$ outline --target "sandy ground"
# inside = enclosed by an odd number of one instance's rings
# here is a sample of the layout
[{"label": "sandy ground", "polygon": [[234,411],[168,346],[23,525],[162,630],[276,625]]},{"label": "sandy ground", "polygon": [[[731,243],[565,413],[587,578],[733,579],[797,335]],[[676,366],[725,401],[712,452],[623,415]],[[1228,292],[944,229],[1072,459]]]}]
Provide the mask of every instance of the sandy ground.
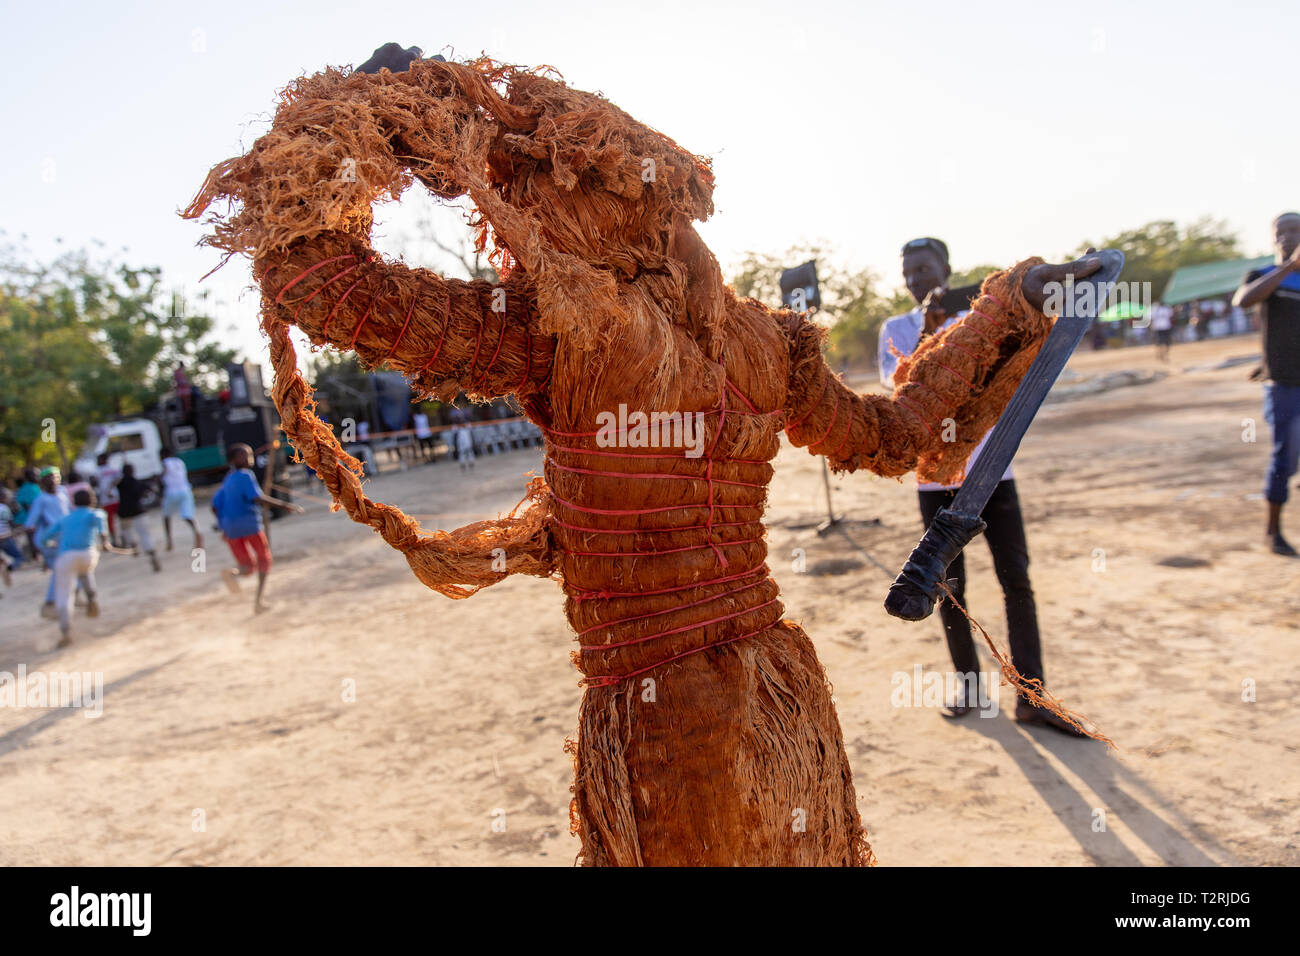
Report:
[{"label": "sandy ground", "polygon": [[[882,864],[1300,864],[1300,717],[1288,710],[1299,695],[1300,564],[1264,552],[1260,488],[1269,447],[1259,391],[1242,368],[1188,370],[1259,350],[1252,337],[1178,347],[1167,379],[1045,407],[1015,464],[1027,521],[1049,686],[1121,744],[1120,752],[1012,722],[1012,694],[1003,687],[998,716],[947,723],[933,708],[892,706],[893,675],[949,668],[937,619],[910,626],[885,616],[882,595],[921,532],[913,484],[860,475],[834,479],[835,508],[859,522],[822,538],[814,530],[825,510],[819,461],[785,448],[769,502],[771,558],[789,615],[807,628],[833,681],[864,820]],[[273,522],[272,615],[253,617],[250,593],[232,601],[217,576],[230,559],[216,539],[203,573],[193,572],[187,532],[156,575],[144,560],[108,555],[101,560],[102,617],[78,616],[74,646],[44,654],[56,625],[37,616],[44,575],[21,570],[0,602],[0,669],[103,672],[103,717],[88,719],[74,709],[0,708],[0,864],[571,864],[579,847],[567,831],[571,766],[563,751],[580,695],[556,584],[514,577],[468,601],[452,602],[424,589],[380,539],[310,499],[306,515]],[[447,463],[384,474],[372,481],[372,494],[446,528],[511,507],[541,454],[522,451],[481,460],[472,476]],[[969,552],[969,611],[1004,644],[1001,600],[986,548],[977,541]],[[1071,367],[1084,379],[1107,370],[1157,368],[1150,348],[1078,355]],[[1243,419],[1257,420],[1258,442],[1243,442]],[[1243,702],[1243,681],[1253,681],[1256,701]]]}]

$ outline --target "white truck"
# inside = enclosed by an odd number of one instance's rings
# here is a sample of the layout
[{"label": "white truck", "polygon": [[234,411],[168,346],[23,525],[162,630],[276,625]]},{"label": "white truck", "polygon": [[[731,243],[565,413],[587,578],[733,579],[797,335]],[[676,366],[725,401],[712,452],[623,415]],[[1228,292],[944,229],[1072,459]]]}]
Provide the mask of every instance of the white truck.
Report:
[{"label": "white truck", "polygon": [[109,454],[109,465],[119,471],[128,463],[134,467],[135,477],[150,486],[150,492],[146,494],[146,506],[152,504],[159,494],[162,469],[163,445],[157,424],[151,419],[142,417],[89,425],[87,442],[73,464],[77,471],[86,481],[98,471],[98,455]]}]

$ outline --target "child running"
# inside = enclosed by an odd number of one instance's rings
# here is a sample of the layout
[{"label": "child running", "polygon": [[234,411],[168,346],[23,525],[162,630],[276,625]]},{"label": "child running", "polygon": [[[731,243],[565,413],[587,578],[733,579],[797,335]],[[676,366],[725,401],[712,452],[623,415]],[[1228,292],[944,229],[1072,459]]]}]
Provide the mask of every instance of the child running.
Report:
[{"label": "child running", "polygon": [[23,479],[15,495],[15,525],[25,526],[29,509],[41,493],[39,473],[37,469],[29,466],[23,470]]},{"label": "child running", "polygon": [[[66,491],[61,486],[61,474],[57,468],[50,466],[40,471],[40,484],[41,492],[28,510],[25,526],[33,544],[41,554],[48,570],[53,571],[56,555],[55,549],[43,546],[45,532],[71,511]],[[54,618],[56,614],[54,602],[55,590],[55,577],[51,574],[41,612],[42,617]]]},{"label": "child running", "polygon": [[231,593],[239,593],[239,577],[251,575],[256,568],[258,582],[254,607],[256,614],[270,609],[263,599],[265,583],[271,564],[271,551],[263,528],[262,505],[302,513],[303,509],[299,506],[272,498],[263,494],[251,469],[253,454],[251,447],[245,444],[234,444],[228,451],[227,459],[232,466],[211,504],[222,533],[238,565],[238,569],[228,568],[221,573]]},{"label": "child running", "polygon": [[98,617],[99,611],[94,575],[99,555],[97,544],[105,551],[129,554],[133,552],[114,547],[108,539],[107,519],[105,513],[97,508],[94,492],[86,487],[74,493],[72,510],[43,532],[41,545],[47,547],[58,541],[53,578],[54,592],[61,637],[57,647],[67,647],[71,642],[71,617],[76,587],[79,581],[88,598],[87,616]]},{"label": "child running", "polygon": [[122,472],[110,464],[110,454],[102,453],[97,456],[96,493],[99,505],[106,515],[109,529],[109,537],[116,545],[119,541],[116,517],[119,503],[116,487],[122,476]]},{"label": "child running", "polygon": [[15,540],[14,524],[15,520],[10,503],[10,494],[7,489],[0,487],[0,576],[3,576],[6,587],[10,586],[10,559],[13,563],[12,570],[18,567],[24,562],[24,556]]},{"label": "child running", "polygon": [[200,550],[203,546],[203,538],[197,527],[194,517],[195,506],[192,486],[189,480],[187,468],[183,461],[172,452],[162,460],[163,473],[162,478],[163,495],[162,511],[166,540],[166,548],[169,552],[173,550],[172,517],[178,514],[191,528],[194,538],[193,548]]},{"label": "child running", "polygon": [[161,566],[155,550],[144,514],[143,498],[146,491],[145,483],[136,478],[133,464],[128,463],[123,465],[121,478],[116,485],[118,497],[118,516],[120,520],[123,542],[137,554],[142,551],[148,555],[154,572],[161,572]]}]

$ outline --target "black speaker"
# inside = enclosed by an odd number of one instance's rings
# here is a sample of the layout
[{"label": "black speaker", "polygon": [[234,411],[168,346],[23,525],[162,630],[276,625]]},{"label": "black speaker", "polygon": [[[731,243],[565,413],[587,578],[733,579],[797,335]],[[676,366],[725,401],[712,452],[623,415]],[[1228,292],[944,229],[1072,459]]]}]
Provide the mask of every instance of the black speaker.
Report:
[{"label": "black speaker", "polygon": [[261,368],[256,362],[228,363],[226,367],[229,381],[230,401],[231,406],[269,406],[271,402],[264,389],[262,381]]},{"label": "black speaker", "polygon": [[195,411],[194,422],[194,427],[197,433],[197,445],[202,446],[215,445],[221,443],[225,420],[225,407],[217,401],[205,402]]},{"label": "black speaker", "polygon": [[272,408],[253,406],[237,406],[233,405],[226,410],[222,441],[227,448],[236,443],[248,444],[258,456],[267,453],[263,447],[278,437],[278,428],[272,428]]},{"label": "black speaker", "polygon": [[779,280],[783,306],[802,312],[821,306],[815,259],[782,272]]},{"label": "black speaker", "polygon": [[274,480],[283,481],[287,460],[287,453],[283,446],[276,448],[270,446],[279,439],[279,420],[274,407],[245,406],[228,408],[222,438],[223,447],[228,450],[233,444],[244,443],[253,448],[255,461],[253,469],[261,486],[268,464],[273,470]]},{"label": "black speaker", "polygon": [[181,402],[175,395],[168,397],[162,402],[161,409],[164,421],[169,425],[176,425],[183,424],[185,420],[184,409]]}]

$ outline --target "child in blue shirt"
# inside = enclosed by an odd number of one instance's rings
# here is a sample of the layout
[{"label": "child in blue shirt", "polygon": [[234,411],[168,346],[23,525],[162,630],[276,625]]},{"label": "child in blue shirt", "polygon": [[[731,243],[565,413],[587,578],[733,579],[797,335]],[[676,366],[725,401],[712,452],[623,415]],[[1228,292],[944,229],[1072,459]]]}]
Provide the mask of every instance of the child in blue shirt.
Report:
[{"label": "child in blue shirt", "polygon": [[232,466],[211,504],[223,535],[239,567],[222,570],[223,578],[233,594],[239,591],[239,577],[250,575],[256,570],[258,578],[254,610],[259,614],[269,609],[263,600],[264,586],[271,563],[271,551],[262,526],[262,505],[303,513],[301,507],[263,495],[251,468],[254,453],[248,444],[235,444],[228,449],[228,460]]},{"label": "child in blue shirt", "polygon": [[[42,556],[47,569],[52,572],[56,556],[56,550],[42,545],[47,530],[71,511],[66,492],[61,486],[61,474],[57,468],[47,467],[40,472],[40,493],[28,509],[24,525],[33,543]],[[51,618],[55,617],[54,598],[55,590],[54,577],[52,573],[41,612],[43,617]]]},{"label": "child in blue shirt", "polygon": [[98,547],[117,553],[133,553],[112,546],[108,539],[107,516],[97,507],[94,492],[87,488],[76,491],[73,500],[75,507],[43,532],[40,542],[43,547],[49,547],[56,543],[52,582],[62,637],[57,646],[64,647],[71,643],[70,624],[75,590],[79,580],[88,597],[88,615],[95,618],[99,612],[94,574],[99,555]]}]

